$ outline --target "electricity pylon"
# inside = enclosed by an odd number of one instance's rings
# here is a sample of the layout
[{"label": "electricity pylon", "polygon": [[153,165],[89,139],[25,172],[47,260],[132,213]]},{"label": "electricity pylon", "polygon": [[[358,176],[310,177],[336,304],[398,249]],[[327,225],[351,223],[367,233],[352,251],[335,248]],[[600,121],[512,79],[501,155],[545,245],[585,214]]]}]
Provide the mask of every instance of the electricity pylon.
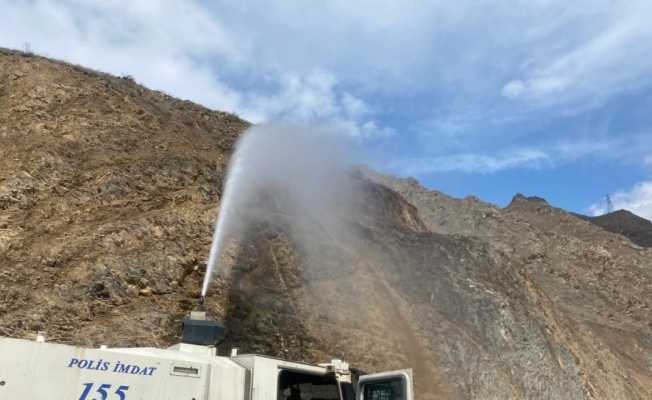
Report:
[{"label": "electricity pylon", "polygon": [[613,203],[609,194],[608,194],[604,197],[606,197],[606,209],[607,213],[611,213],[614,211],[614,207]]}]

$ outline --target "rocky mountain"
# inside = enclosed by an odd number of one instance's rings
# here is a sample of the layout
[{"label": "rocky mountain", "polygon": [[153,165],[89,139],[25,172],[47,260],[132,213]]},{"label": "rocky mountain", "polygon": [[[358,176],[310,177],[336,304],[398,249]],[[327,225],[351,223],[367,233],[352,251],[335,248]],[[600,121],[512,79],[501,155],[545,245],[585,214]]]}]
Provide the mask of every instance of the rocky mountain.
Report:
[{"label": "rocky mountain", "polygon": [[619,210],[599,216],[592,217],[575,214],[580,218],[585,219],[606,230],[623,235],[628,238],[633,242],[644,247],[652,247],[652,222],[644,218],[638,216],[626,210]]},{"label": "rocky mountain", "polygon": [[[221,351],[232,347],[312,362],[341,357],[368,371],[412,366],[418,399],[652,399],[652,252],[619,235],[548,204],[543,199],[518,196],[504,210],[474,198],[457,199],[423,188],[413,179],[397,179],[363,169],[353,175],[358,191],[353,214],[341,217],[347,234],[336,234],[308,220],[298,229],[288,222],[304,218],[298,210],[272,210],[275,217],[253,221],[240,240],[228,247],[221,275],[217,276],[207,299],[208,312],[224,321],[229,333]],[[62,343],[165,346],[177,341],[181,318],[194,306],[202,279],[226,167],[236,139],[249,125],[235,116],[210,110],[142,87],[129,78],[119,78],[44,58],[5,50],[0,51],[0,336],[28,337],[38,330],[46,330],[50,339]]]},{"label": "rocky mountain", "polygon": [[[489,311],[485,308],[471,320],[478,321],[480,315],[492,315],[479,331],[502,332],[495,337],[506,342],[497,348],[485,348],[486,341],[473,341],[488,351],[493,366],[484,370],[486,374],[496,374],[490,381],[503,383],[498,393],[483,392],[478,398],[581,398],[645,398],[650,393],[650,331],[652,327],[650,311],[650,278],[651,252],[636,245],[622,236],[611,233],[548,204],[544,199],[517,195],[506,209],[501,209],[472,198],[457,200],[440,193],[426,190],[413,180],[402,180],[369,173],[372,179],[401,193],[407,201],[415,205],[430,231],[442,234],[481,239],[489,248],[488,253],[495,257],[495,270],[506,268],[512,282],[500,278],[498,285],[480,295],[490,304],[504,296],[504,307]],[[505,311],[511,323],[501,326]],[[471,278],[470,286],[478,286],[479,278]],[[538,382],[543,392],[533,389],[533,382]],[[511,384],[514,391],[511,395],[505,390]],[[510,298],[515,294],[521,296],[517,302]],[[501,382],[501,364],[506,378]],[[536,354],[542,358],[528,359]]]}]

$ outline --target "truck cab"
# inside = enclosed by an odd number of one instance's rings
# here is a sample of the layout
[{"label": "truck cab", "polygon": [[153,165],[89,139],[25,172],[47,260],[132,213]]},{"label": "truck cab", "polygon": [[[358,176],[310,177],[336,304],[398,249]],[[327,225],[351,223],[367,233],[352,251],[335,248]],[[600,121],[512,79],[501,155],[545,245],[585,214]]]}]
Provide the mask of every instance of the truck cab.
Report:
[{"label": "truck cab", "polygon": [[339,360],[333,360],[329,363],[314,365],[289,361],[260,355],[244,355],[232,357],[234,361],[246,367],[252,373],[250,386],[251,391],[249,399],[254,400],[266,400],[270,399],[283,400],[363,400],[405,400],[412,399],[412,377],[411,370],[390,371],[377,374],[365,375],[356,370],[352,370],[346,362]]}]

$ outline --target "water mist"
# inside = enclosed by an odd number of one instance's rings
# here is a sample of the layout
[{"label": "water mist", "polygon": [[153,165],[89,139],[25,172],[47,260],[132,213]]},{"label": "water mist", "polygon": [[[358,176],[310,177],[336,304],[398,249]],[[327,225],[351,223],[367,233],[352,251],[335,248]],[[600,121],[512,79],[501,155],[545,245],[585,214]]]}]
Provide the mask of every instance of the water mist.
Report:
[{"label": "water mist", "polygon": [[327,230],[335,229],[335,216],[348,212],[352,190],[349,177],[351,162],[351,145],[334,129],[322,127],[318,128],[294,125],[259,125],[248,129],[237,143],[228,171],[202,288],[202,297],[206,295],[213,275],[226,242],[240,231],[261,209],[256,206],[265,195],[281,203],[281,208],[289,209]]}]

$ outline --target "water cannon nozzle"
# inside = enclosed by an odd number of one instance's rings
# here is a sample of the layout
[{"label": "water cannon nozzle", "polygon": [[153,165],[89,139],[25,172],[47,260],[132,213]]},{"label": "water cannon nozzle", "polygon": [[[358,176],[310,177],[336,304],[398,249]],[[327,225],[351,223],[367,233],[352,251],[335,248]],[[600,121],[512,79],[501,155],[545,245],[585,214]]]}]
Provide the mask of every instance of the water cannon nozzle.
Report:
[{"label": "water cannon nozzle", "polygon": [[191,311],[189,317],[185,318],[182,325],[183,326],[182,341],[183,343],[207,346],[215,346],[224,339],[225,334],[225,330],[224,326],[217,322],[209,319],[203,309],[203,295],[200,299],[200,308],[197,310]]},{"label": "water cannon nozzle", "polygon": [[205,297],[204,295],[200,295],[197,306],[197,311],[205,311],[205,307],[204,305],[205,301]]}]

